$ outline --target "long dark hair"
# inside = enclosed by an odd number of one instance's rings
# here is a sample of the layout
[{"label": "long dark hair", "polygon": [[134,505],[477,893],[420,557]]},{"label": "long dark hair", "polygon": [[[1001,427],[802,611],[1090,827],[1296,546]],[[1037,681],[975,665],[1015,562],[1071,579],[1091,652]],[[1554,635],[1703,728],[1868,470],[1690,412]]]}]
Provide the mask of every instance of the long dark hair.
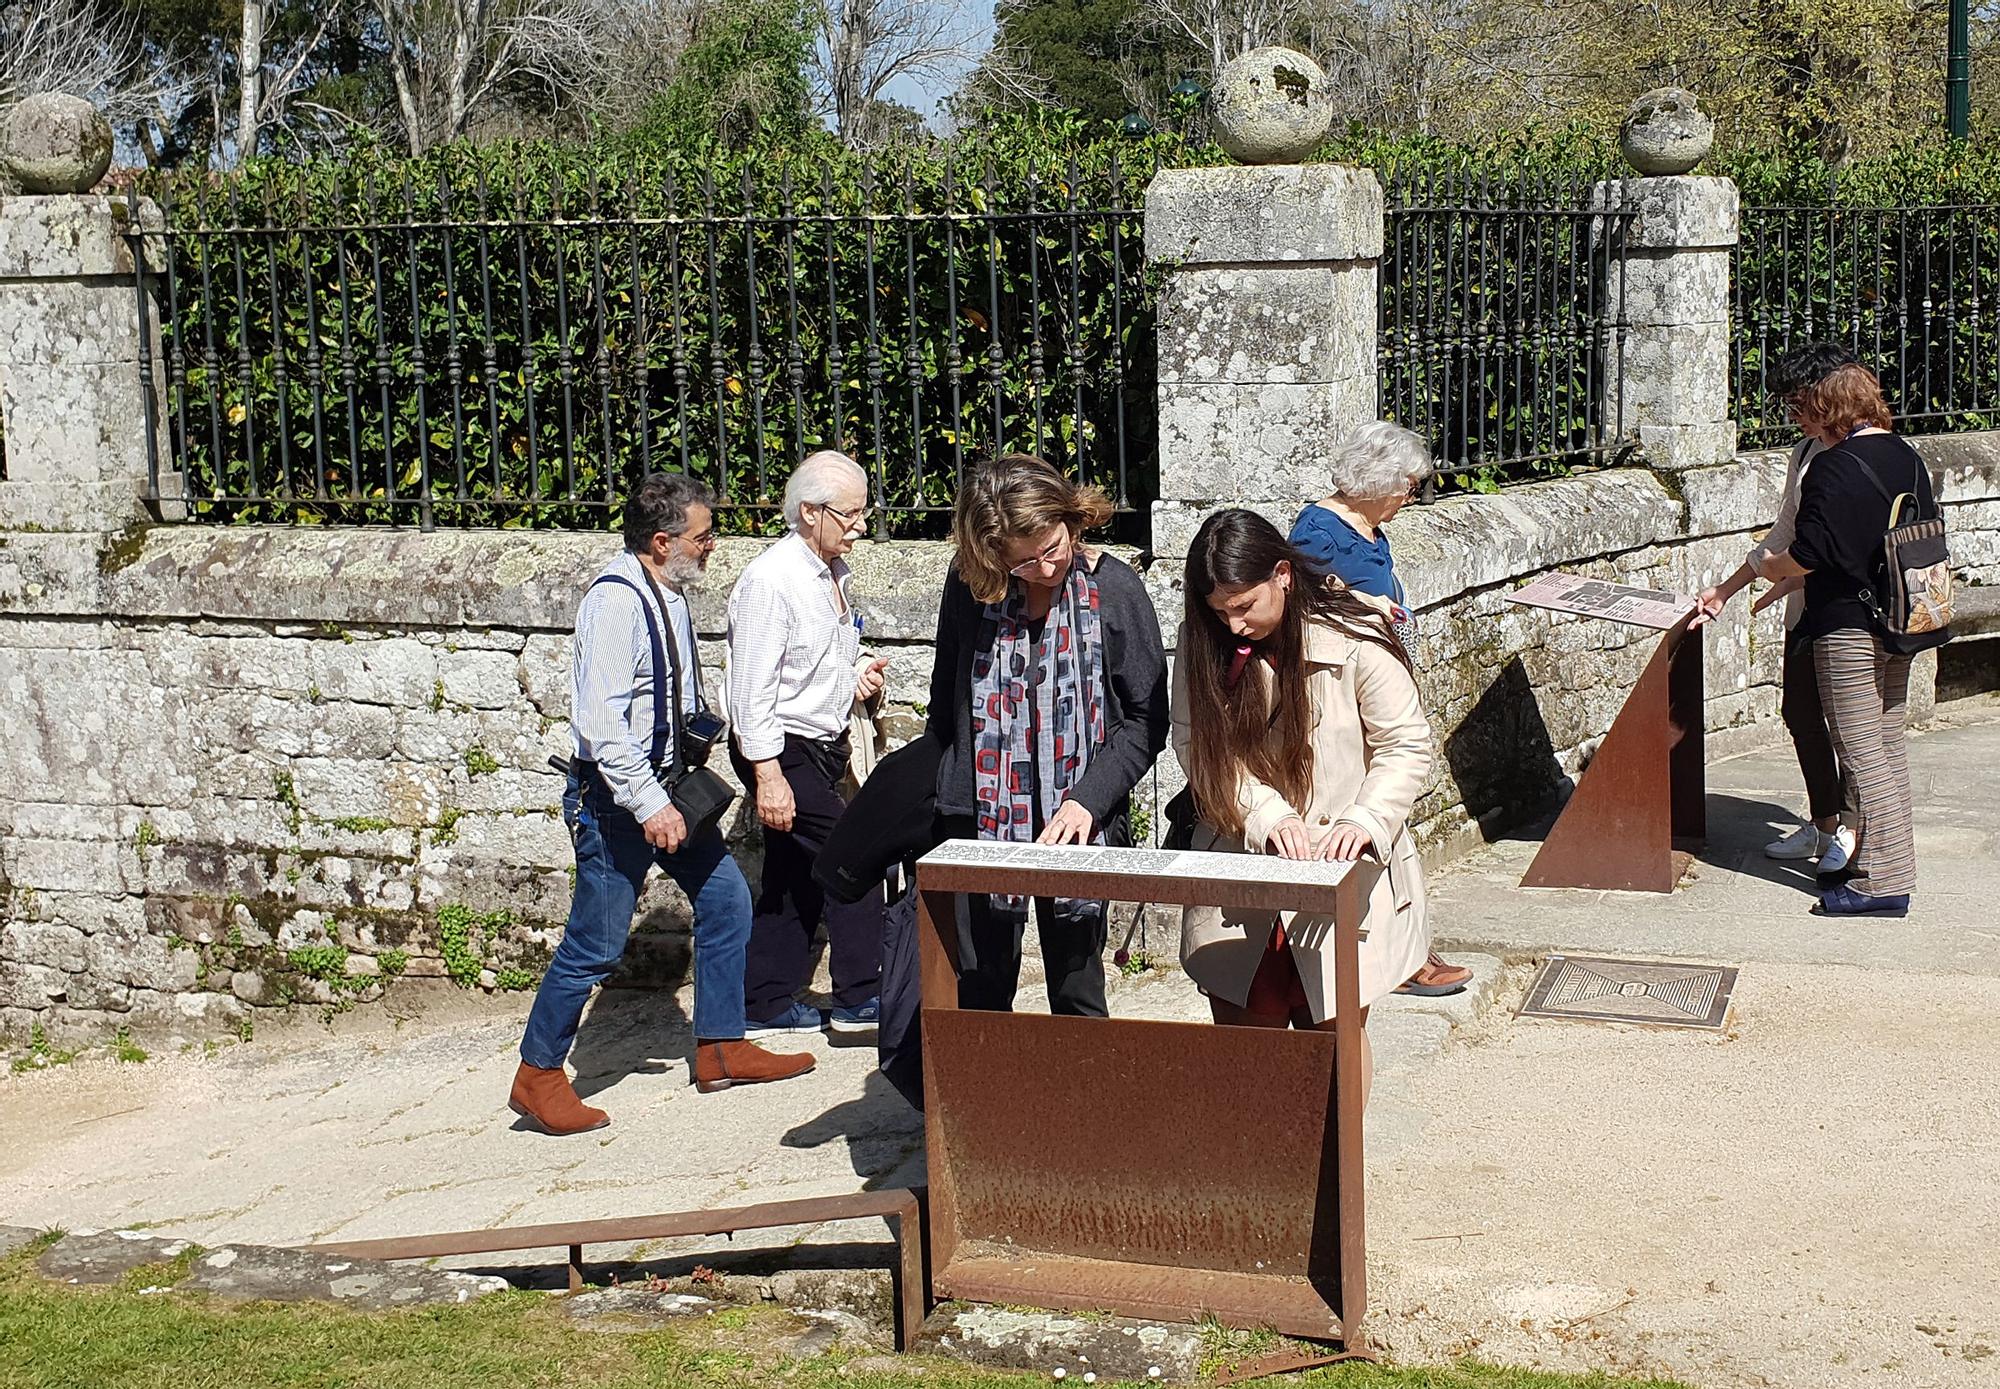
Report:
[{"label": "long dark hair", "polygon": [[[1185,619],[1178,659],[1185,667],[1191,732],[1187,773],[1201,820],[1226,833],[1239,834],[1243,827],[1236,791],[1240,771],[1246,770],[1278,791],[1293,807],[1305,806],[1311,795],[1315,714],[1306,687],[1305,639],[1308,620],[1328,623],[1355,639],[1381,645],[1409,668],[1409,657],[1381,612],[1337,580],[1323,578],[1268,520],[1247,509],[1230,508],[1211,515],[1196,534],[1184,573]],[[1241,677],[1231,689],[1228,670],[1240,643],[1208,604],[1212,593],[1263,583],[1273,577],[1280,563],[1288,563],[1294,576],[1278,628],[1258,646],[1274,667],[1271,681]]]}]

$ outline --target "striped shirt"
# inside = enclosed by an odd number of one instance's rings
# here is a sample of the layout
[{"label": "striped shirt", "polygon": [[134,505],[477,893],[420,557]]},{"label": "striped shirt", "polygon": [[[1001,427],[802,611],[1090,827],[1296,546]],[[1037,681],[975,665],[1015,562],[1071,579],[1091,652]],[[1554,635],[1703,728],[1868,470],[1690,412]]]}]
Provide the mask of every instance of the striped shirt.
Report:
[{"label": "striped shirt", "polygon": [[[655,675],[642,603],[653,610],[665,641],[670,633],[682,657],[682,712],[693,713],[699,700],[697,656],[691,614],[684,596],[666,585],[657,585],[667,604],[663,614],[637,555],[623,551],[600,571],[636,582],[645,597],[620,584],[596,584],[587,591],[579,607],[572,649],[572,739],[576,758],[596,764],[617,805],[643,822],[669,805],[669,796],[650,764]],[[672,669],[662,674],[671,689]]]},{"label": "striped shirt", "polygon": [[795,531],[770,547],[744,570],[729,599],[728,707],[733,735],[744,758],[756,762],[779,756],[788,734],[817,741],[833,741],[848,730],[856,690],[859,636],[847,598],[848,567],[838,558],[829,565]]}]

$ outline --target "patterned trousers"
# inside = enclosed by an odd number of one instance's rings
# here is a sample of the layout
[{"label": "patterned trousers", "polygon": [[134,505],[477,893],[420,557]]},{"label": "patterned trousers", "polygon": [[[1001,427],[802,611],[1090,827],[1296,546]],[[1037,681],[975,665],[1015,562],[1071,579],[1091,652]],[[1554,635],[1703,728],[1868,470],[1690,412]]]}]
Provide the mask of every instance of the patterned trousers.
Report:
[{"label": "patterned trousers", "polygon": [[1904,733],[1907,688],[1912,657],[1889,653],[1872,631],[1844,627],[1821,636],[1814,642],[1814,660],[1822,703],[1844,785],[1845,821],[1855,832],[1858,844],[1848,869],[1848,883],[1855,891],[1876,897],[1912,893],[1916,880],[1912,803]]}]

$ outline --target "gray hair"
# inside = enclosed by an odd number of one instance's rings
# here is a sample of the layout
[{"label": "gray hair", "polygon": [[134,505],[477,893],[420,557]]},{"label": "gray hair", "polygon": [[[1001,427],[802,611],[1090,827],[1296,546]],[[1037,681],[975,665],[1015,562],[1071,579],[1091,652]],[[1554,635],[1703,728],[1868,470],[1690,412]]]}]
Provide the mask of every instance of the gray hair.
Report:
[{"label": "gray hair", "polygon": [[1430,476],[1436,466],[1428,446],[1421,436],[1390,421],[1377,420],[1361,426],[1334,448],[1326,461],[1334,489],[1339,493],[1362,502],[1401,495],[1411,486]]},{"label": "gray hair", "polygon": [[824,506],[832,503],[843,486],[859,480],[866,489],[867,475],[851,457],[837,450],[821,450],[806,456],[795,469],[787,483],[782,500],[782,512],[787,525],[797,527],[801,506],[808,504]]}]

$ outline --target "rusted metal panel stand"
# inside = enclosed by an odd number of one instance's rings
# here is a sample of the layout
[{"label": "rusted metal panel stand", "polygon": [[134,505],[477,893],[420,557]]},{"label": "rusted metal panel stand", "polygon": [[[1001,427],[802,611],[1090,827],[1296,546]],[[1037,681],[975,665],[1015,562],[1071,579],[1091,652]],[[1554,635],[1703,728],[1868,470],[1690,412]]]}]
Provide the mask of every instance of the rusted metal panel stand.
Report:
[{"label": "rusted metal panel stand", "polygon": [[[1356,963],[1364,870],[1338,878],[1340,865],[1289,865],[1299,882],[1272,882],[1270,860],[1251,870],[1242,856],[1103,849],[1037,850],[1042,860],[1076,862],[1075,870],[953,863],[950,844],[918,865],[932,1292],[934,1297],[1114,1312],[1159,1319],[1202,1319],[1340,1342],[1359,1352],[1366,1304],[1361,1041]],[[999,892],[1222,907],[1294,909],[1334,917],[1337,1029],[1334,1033],[970,1011],[957,1007],[956,893]]]},{"label": "rusted metal panel stand", "polygon": [[1671,892],[1685,872],[1691,854],[1705,841],[1704,714],[1701,629],[1682,626],[1665,634],[1520,884],[1526,886]]},{"label": "rusted metal panel stand", "polygon": [[926,1314],[921,1194],[907,1189],[890,1189],[850,1195],[771,1202],[746,1207],[342,1242],[305,1246],[304,1251],[316,1255],[385,1260],[422,1259],[545,1248],[566,1250],[570,1290],[583,1287],[583,1250],[586,1245],[733,1233],[744,1230],[818,1224],[839,1220],[880,1217],[891,1221],[898,1249],[895,1277],[897,1347],[908,1350]]}]

